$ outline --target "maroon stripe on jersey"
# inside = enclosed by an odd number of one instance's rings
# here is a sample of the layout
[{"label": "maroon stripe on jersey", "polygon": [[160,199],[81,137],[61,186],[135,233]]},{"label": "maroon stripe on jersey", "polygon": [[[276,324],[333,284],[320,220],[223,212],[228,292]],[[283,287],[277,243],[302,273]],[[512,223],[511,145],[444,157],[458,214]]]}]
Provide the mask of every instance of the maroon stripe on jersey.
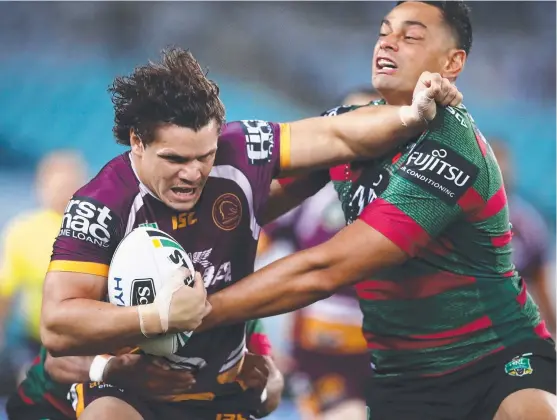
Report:
[{"label": "maroon stripe on jersey", "polygon": [[507,198],[504,186],[501,187],[492,197],[488,199],[485,205],[482,209],[471,216],[471,221],[476,222],[485,220],[495,215],[505,207],[507,203]]},{"label": "maroon stripe on jersey", "polygon": [[544,339],[552,338],[551,337],[551,335],[546,327],[546,322],[542,320],[534,329],[534,332],[540,337]]},{"label": "maroon stripe on jersey", "polygon": [[266,334],[260,333],[251,333],[249,341],[248,348],[252,353],[263,356],[267,356],[271,355],[271,344]]},{"label": "maroon stripe on jersey", "polygon": [[281,178],[277,179],[279,183],[281,186],[285,186],[290,184],[296,180],[296,178],[292,177],[288,177],[290,178]]},{"label": "maroon stripe on jersey", "polygon": [[367,342],[367,348],[370,350],[417,350],[438,347],[444,346],[459,341],[460,337],[454,337],[432,340],[422,340],[409,337],[393,337],[377,336],[368,332],[364,332],[364,336]]},{"label": "maroon stripe on jersey", "polygon": [[345,165],[341,165],[330,168],[329,172],[331,180],[334,181],[346,181],[345,172]]},{"label": "maroon stripe on jersey", "polygon": [[34,405],[35,403],[31,398],[26,395],[22,386],[19,386],[17,392],[23,402],[28,405]]},{"label": "maroon stripe on jersey", "polygon": [[486,357],[496,353],[505,349],[505,346],[501,346],[489,352],[484,354],[476,359],[464,364],[448,370],[431,374],[426,374],[422,376],[426,377],[434,377],[441,376],[455,372],[463,368],[465,368],[478,362]]},{"label": "maroon stripe on jersey", "polygon": [[423,247],[429,242],[430,238],[427,232],[413,219],[394,205],[381,198],[377,198],[365,208],[358,218],[363,221],[389,239],[405,252],[411,256],[415,256],[419,247]]},{"label": "maroon stripe on jersey", "polygon": [[509,231],[502,235],[494,237],[491,238],[491,242],[494,247],[503,247],[507,245],[511,242],[512,236],[512,232],[510,229]]},{"label": "maroon stripe on jersey", "polygon": [[507,272],[502,274],[502,276],[506,278],[514,276],[515,272],[514,268],[513,270],[511,270]]},{"label": "maroon stripe on jersey", "polygon": [[470,213],[477,210],[481,209],[485,204],[484,200],[477,190],[470,186],[465,192],[459,200],[457,201],[457,205],[462,209],[464,213]]},{"label": "maroon stripe on jersey", "polygon": [[434,274],[425,276],[394,281],[382,280],[371,280],[360,282],[356,286],[359,298],[369,300],[414,299],[418,299],[433,296],[451,290],[474,284],[477,281],[475,277],[459,275],[447,272],[441,272]]},{"label": "maroon stripe on jersey", "polygon": [[461,336],[470,334],[475,332],[481,330],[488,328],[492,326],[492,322],[488,315],[484,315],[476,320],[457,328],[443,331],[438,333],[422,335],[415,335],[409,336],[416,339],[421,339],[425,340],[436,339],[452,338],[457,337],[460,339]]},{"label": "maroon stripe on jersey", "polygon": [[524,306],[527,300],[527,293],[526,282],[522,281],[522,286],[520,291],[516,298],[517,301],[521,307]]}]

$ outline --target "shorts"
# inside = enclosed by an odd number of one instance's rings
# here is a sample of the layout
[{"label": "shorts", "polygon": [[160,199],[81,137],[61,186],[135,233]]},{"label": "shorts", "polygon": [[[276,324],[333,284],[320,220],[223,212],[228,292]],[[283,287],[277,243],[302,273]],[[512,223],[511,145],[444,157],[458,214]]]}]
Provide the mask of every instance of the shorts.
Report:
[{"label": "shorts", "polygon": [[290,379],[290,386],[299,403],[304,409],[317,414],[332,409],[349,400],[365,401],[365,386],[368,375],[366,371],[371,374],[368,354],[327,354],[296,348],[293,355],[298,365],[295,372]]},{"label": "shorts", "polygon": [[6,407],[7,416],[9,420],[61,420],[76,419],[75,415],[72,410],[70,405],[66,406],[64,411],[66,411],[67,415],[62,412],[51,404],[46,401],[34,404],[25,403],[18,393],[14,393],[9,397]]},{"label": "shorts", "polygon": [[556,394],[556,356],[555,345],[551,340],[533,339],[520,342],[492,355],[487,356],[471,365],[445,375],[436,377],[393,377],[389,378],[371,377],[368,382],[367,399],[370,420],[492,420],[503,400],[516,391],[528,388],[541,389]]},{"label": "shorts", "polygon": [[139,398],[133,394],[107,384],[99,383],[85,383],[72,387],[72,393],[76,399],[74,403],[78,417],[89,404],[98,399],[109,396],[117,398],[129,404],[146,420],[250,420],[256,418],[251,415],[257,408],[257,404],[260,400],[260,396],[250,390],[237,394],[217,397],[210,401],[195,401],[191,400],[182,402],[169,403],[149,401]]}]

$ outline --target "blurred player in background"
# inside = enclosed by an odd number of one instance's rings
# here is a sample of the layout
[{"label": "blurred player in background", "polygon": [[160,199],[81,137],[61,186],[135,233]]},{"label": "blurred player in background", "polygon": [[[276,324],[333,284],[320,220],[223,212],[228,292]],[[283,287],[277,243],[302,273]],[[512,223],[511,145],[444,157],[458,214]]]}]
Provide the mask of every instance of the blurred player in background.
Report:
[{"label": "blurred player in background", "polygon": [[[499,420],[554,419],[556,414],[555,379],[555,346],[512,261],[509,213],[503,181],[495,156],[465,107],[447,107],[420,136],[379,158],[330,170],[348,225],[325,243],[282,259],[209,298],[214,308],[204,321],[202,328],[288,312],[329,296],[344,286],[357,285],[373,372],[369,378],[367,391],[368,419],[424,419]],[[399,2],[382,21],[373,59],[373,84],[384,99],[372,105],[409,103],[413,97],[411,87],[422,70],[436,71],[454,82],[463,69],[472,44],[472,29],[468,8],[462,1],[426,2]],[[350,113],[355,107],[333,109],[329,114]]]},{"label": "blurred player in background", "polygon": [[[3,347],[8,319],[16,304],[21,308],[17,315],[22,317],[23,327],[23,345],[17,348],[14,364],[20,366],[22,361],[26,366],[35,357],[41,344],[39,330],[43,280],[48,267],[53,243],[59,231],[65,207],[72,194],[86,182],[87,170],[86,163],[79,154],[71,151],[56,151],[41,160],[37,168],[35,186],[39,207],[35,210],[19,215],[8,223],[2,239],[0,262],[0,349]],[[9,366],[0,366],[0,372],[5,376],[9,370]]]},{"label": "blurred player in background", "polygon": [[[329,298],[293,313],[291,362],[293,371],[289,377],[289,382],[300,412],[304,419],[327,419],[348,418],[356,420],[365,418],[365,404],[364,381],[352,374],[356,371],[363,372],[369,371],[369,358],[365,341],[361,331],[362,316],[358,303],[356,291],[353,287],[345,287]],[[269,237],[270,244],[268,250],[272,250],[272,244],[290,240],[296,251],[319,245],[334,236],[345,224],[341,206],[336,192],[332,183],[328,183],[323,189],[308,199],[300,206],[264,228],[263,233]],[[381,98],[372,88],[359,88],[351,91],[341,101],[341,105],[366,105]],[[289,179],[279,180],[283,185],[288,183]]]},{"label": "blurred player in background", "polygon": [[555,302],[552,291],[554,286],[549,275],[548,258],[549,252],[552,248],[550,242],[549,227],[534,206],[518,195],[515,188],[512,157],[505,143],[499,139],[491,139],[490,143],[499,164],[503,177],[509,200],[510,219],[513,233],[512,242],[514,265],[527,282],[529,291],[538,305],[543,318],[546,322],[551,335],[555,338],[556,321]]},{"label": "blurred player in background", "polygon": [[[52,358],[43,346],[38,356],[17,391],[8,401],[7,412],[10,420],[37,420],[44,419],[55,420],[76,419],[76,413],[69,396],[76,391],[70,389],[75,377],[68,378],[68,372],[75,372],[76,367],[82,370],[82,381],[89,381],[89,369],[94,357],[80,358]],[[114,385],[128,390],[132,389],[147,399],[157,399],[161,394],[169,393],[177,386],[187,387],[195,382],[191,374],[179,375],[168,370],[154,368],[150,361],[156,360],[160,364],[163,360],[139,354],[124,354],[111,359],[107,365],[105,374],[107,381]],[[246,361],[238,377],[248,388],[266,390],[267,398],[253,413],[256,417],[262,417],[274,411],[280,402],[283,386],[283,378],[272,359],[272,351],[270,343],[260,320],[254,320],[246,323],[247,348]],[[88,359],[89,365],[82,363]]]},{"label": "blurred player in background", "polygon": [[[66,209],[63,226],[57,239],[45,281],[41,322],[41,336],[44,346],[55,356],[89,355],[116,351],[160,334],[194,330],[210,309],[205,296],[224,288],[252,272],[260,226],[265,221],[271,179],[297,171],[336,164],[362,157],[372,157],[421,132],[437,113],[437,103],[442,106],[460,104],[461,96],[457,89],[438,75],[426,73],[415,85],[415,100],[408,106],[372,107],[337,118],[315,118],[283,124],[249,120],[224,124],[224,110],[217,85],[209,80],[192,54],[177,47],[163,52],[162,61],[138,67],[130,76],[116,78],[111,90],[115,111],[114,133],[119,143],[130,147],[127,151],[111,160],[92,181],[76,192]],[[139,419],[192,417],[203,419],[248,417],[261,399],[257,389],[247,393],[238,378],[244,358],[245,324],[241,322],[231,326],[193,335],[185,346],[169,357],[174,367],[198,369],[195,386],[185,394],[174,393],[165,403],[149,403],[137,395],[103,383],[105,367],[111,357],[101,355],[91,364],[90,379],[96,383],[76,385],[76,408],[84,419],[122,418]],[[184,285],[185,272],[179,261],[173,277],[166,280],[152,303],[131,307],[122,307],[103,302],[108,293],[119,293],[107,288],[107,275],[112,256],[123,237],[137,226],[159,227],[149,233],[155,238],[172,236],[191,256],[196,270],[195,286],[191,288]]]}]

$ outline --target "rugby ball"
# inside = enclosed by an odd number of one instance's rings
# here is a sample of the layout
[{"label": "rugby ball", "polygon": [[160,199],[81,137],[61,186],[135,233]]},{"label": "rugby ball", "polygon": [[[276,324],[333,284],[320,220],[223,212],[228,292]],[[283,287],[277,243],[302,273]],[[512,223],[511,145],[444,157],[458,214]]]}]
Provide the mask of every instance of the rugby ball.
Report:
[{"label": "rugby ball", "polygon": [[[111,260],[108,277],[108,293],[110,303],[120,306],[133,306],[152,303],[164,282],[168,278],[182,266],[187,268],[192,275],[185,280],[185,284],[192,287],[194,283],[194,268],[191,260],[181,245],[168,234],[158,229],[150,227],[138,227],[131,231],[119,244]],[[185,345],[192,333],[185,332],[177,334],[169,334],[161,337],[146,339],[139,346],[145,353],[160,356],[167,356],[175,353]]]}]

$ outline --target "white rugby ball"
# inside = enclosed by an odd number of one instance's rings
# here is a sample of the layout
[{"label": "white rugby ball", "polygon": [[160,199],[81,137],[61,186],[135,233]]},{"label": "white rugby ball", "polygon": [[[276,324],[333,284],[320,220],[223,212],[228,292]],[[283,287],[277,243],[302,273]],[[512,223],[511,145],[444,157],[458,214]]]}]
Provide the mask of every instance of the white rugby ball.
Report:
[{"label": "white rugby ball", "polygon": [[[194,282],[193,276],[194,268],[190,258],[180,244],[168,234],[158,229],[150,227],[138,227],[124,237],[118,246],[111,260],[108,277],[108,291],[110,303],[120,306],[133,306],[152,303],[165,280],[181,266],[186,267],[192,275],[184,281],[186,285],[193,286]],[[184,332],[145,340],[139,347],[146,353],[158,356],[167,356],[175,353],[185,345],[192,333]]]}]

